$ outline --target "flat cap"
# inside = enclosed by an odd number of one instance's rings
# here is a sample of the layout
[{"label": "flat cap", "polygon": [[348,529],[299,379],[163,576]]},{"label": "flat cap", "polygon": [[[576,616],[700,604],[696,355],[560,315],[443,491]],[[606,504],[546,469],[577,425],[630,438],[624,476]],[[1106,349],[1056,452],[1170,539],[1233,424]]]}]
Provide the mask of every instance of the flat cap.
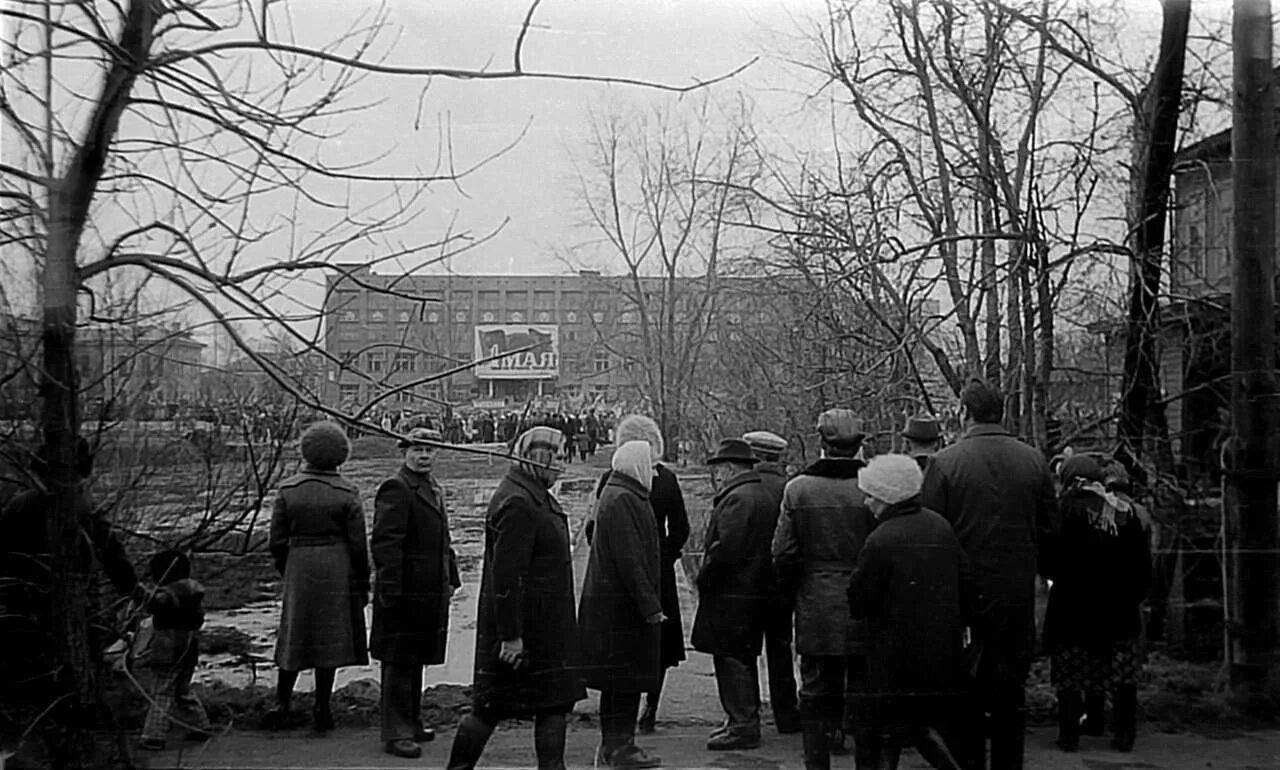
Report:
[{"label": "flat cap", "polygon": [[411,446],[420,445],[432,445],[427,442],[443,442],[443,434],[438,430],[426,427],[417,427],[412,429],[398,442],[401,449],[405,449]]},{"label": "flat cap", "polygon": [[786,439],[769,431],[759,430],[745,433],[741,438],[750,446],[753,451],[771,455],[779,455],[789,447]]},{"label": "flat cap", "polygon": [[860,422],[853,410],[842,408],[834,408],[823,412],[819,415],[817,428],[821,439],[834,446],[855,446],[861,444],[865,436],[859,429]]}]

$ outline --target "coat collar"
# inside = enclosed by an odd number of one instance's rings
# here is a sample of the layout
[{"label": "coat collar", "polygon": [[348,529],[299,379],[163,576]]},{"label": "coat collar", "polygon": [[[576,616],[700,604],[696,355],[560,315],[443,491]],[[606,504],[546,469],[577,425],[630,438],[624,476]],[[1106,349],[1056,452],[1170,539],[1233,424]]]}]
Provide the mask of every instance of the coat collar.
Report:
[{"label": "coat collar", "polygon": [[443,494],[434,478],[427,474],[422,474],[411,470],[405,466],[401,466],[398,475],[427,505],[438,512],[443,513]]},{"label": "coat collar", "polygon": [[639,481],[625,474],[617,472],[610,472],[606,486],[618,486],[633,492],[647,499],[650,495],[650,490],[646,489]]},{"label": "coat collar", "polygon": [[728,494],[737,488],[748,484],[761,482],[760,474],[754,470],[748,470],[730,479],[724,488],[717,492],[712,503],[717,504],[723,500]]},{"label": "coat collar", "polygon": [[506,478],[527,491],[541,504],[545,504],[550,497],[549,490],[538,480],[525,471],[517,464],[513,463],[507,473]]},{"label": "coat collar", "polygon": [[816,461],[802,471],[803,475],[807,475],[835,479],[856,479],[859,470],[865,466],[864,462],[856,458],[837,458],[825,457]]},{"label": "coat collar", "polygon": [[964,435],[965,439],[981,436],[1009,436],[1013,435],[1002,425],[997,423],[976,423],[967,430]]},{"label": "coat collar", "polygon": [[786,479],[786,471],[784,466],[779,462],[758,462],[755,467],[755,471],[762,476],[769,475],[780,477]]},{"label": "coat collar", "polygon": [[893,519],[908,516],[913,514],[920,513],[923,509],[918,495],[892,505],[883,511],[881,515],[877,517],[877,523],[881,523]]}]

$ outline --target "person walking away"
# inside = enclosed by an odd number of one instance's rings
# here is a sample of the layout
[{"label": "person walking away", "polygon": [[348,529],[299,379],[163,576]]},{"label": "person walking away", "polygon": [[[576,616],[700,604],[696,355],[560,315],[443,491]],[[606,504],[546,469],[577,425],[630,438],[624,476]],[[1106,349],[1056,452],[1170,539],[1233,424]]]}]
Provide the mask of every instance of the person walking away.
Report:
[{"label": "person walking away", "polygon": [[286,726],[294,689],[300,670],[315,669],[314,728],[322,733],[334,727],[330,704],[337,667],[368,664],[364,611],[368,600],[370,572],[364,511],[357,487],[337,471],[350,455],[350,441],[339,424],[322,420],[307,427],[299,441],[305,468],[282,482],[274,503],[268,547],[283,581],[283,599],[275,655],[278,672],[275,708],[264,717],[265,726],[272,730]]},{"label": "person walking away", "polygon": [[[831,409],[820,414],[817,424],[822,456],[786,484],[772,546],[772,554],[780,592],[795,608],[795,635],[801,673],[799,715],[803,737],[803,755],[805,770],[829,770],[834,739],[844,725],[846,694],[860,690],[867,674],[865,638],[860,623],[853,620],[848,611],[847,588],[857,555],[874,523],[856,476],[864,464],[856,455],[863,442],[856,415],[849,409]],[[855,724],[855,752],[860,748]]]},{"label": "person walking away", "polygon": [[[769,616],[764,631],[764,646],[767,669],[770,700],[776,728],[780,734],[796,733],[801,730],[797,707],[797,689],[792,641],[793,637],[794,596],[786,596],[777,589],[776,575],[773,581],[775,590],[767,602]],[[788,446],[787,440],[770,431],[758,430],[742,435],[759,461],[755,467],[774,505],[774,515],[770,529],[776,531],[777,520],[787,480],[784,456]]]},{"label": "person walking away", "polygon": [[917,463],[923,472],[932,456],[938,452],[942,442],[942,436],[939,422],[933,416],[917,416],[908,419],[901,436],[905,439],[906,445],[904,453],[913,458]]},{"label": "person walking away", "polygon": [[661,675],[661,627],[664,617],[660,599],[660,539],[649,497],[654,475],[650,444],[642,440],[621,444],[612,457],[611,470],[596,506],[595,525],[579,611],[579,628],[587,687],[600,691],[601,744],[597,753],[597,763],[612,768],[658,767],[662,762],[634,744],[637,715],[641,693],[655,691]]},{"label": "person walking away", "polygon": [[990,766],[992,770],[1017,770],[1023,766],[1025,738],[1025,684],[1034,650],[1034,603],[1038,544],[1050,530],[1056,508],[1053,483],[1044,454],[1013,437],[1001,424],[1004,414],[1003,397],[995,387],[981,380],[971,380],[961,393],[966,429],[960,440],[935,454],[925,473],[920,505],[941,514],[951,524],[970,561],[983,606],[972,620],[971,635],[976,663],[976,685],[980,711],[988,715],[987,729],[969,731],[971,742],[954,746],[965,766],[986,766],[986,735],[990,735]]},{"label": "person walking away", "polygon": [[551,428],[535,427],[518,436],[514,446],[516,459],[490,500],[486,520],[482,581],[477,620],[472,711],[462,719],[455,736],[447,766],[448,770],[474,769],[496,725],[504,719],[534,718],[534,744],[538,770],[563,770],[567,716],[576,702],[587,697],[577,666],[579,654],[568,519],[550,490],[564,468],[556,460],[563,446],[563,435]]},{"label": "person walking away", "polygon": [[382,739],[386,753],[405,758],[421,756],[420,743],[434,740],[434,730],[423,726],[420,719],[423,667],[443,663],[446,652],[450,599],[460,584],[456,556],[451,546],[448,516],[443,489],[430,473],[443,435],[433,428],[416,427],[398,442],[405,461],[397,473],[381,484],[375,497],[375,515],[370,548],[376,572],[370,654],[381,662]]},{"label": "person walking away", "polygon": [[170,722],[185,726],[192,737],[207,738],[211,733],[211,725],[202,703],[189,689],[199,655],[199,633],[204,621],[203,598],[204,590],[200,583],[191,578],[190,562],[182,552],[167,550],[154,555],[149,564],[149,573],[156,586],[145,605],[152,614],[153,635],[142,665],[150,670],[151,683],[149,705],[140,739],[140,748],[155,751],[164,750]]},{"label": "person walking away", "polygon": [[902,746],[913,746],[932,767],[950,770],[961,768],[938,728],[953,722],[963,696],[967,660],[964,648],[965,617],[974,599],[972,579],[964,552],[949,523],[935,512],[922,508],[918,499],[923,476],[914,457],[892,454],[875,457],[858,473],[858,483],[878,524],[866,539],[849,582],[848,599],[851,614],[866,621],[868,636],[868,676],[865,687],[852,698],[858,724],[857,768],[896,767]]},{"label": "person walking away", "polygon": [[[1134,504],[1105,487],[1104,471],[1097,461],[1085,455],[1074,455],[1064,460],[1060,472],[1062,488],[1059,504],[1061,526],[1041,544],[1041,574],[1052,582],[1044,624],[1044,647],[1051,656],[1051,680],[1057,693],[1059,729],[1056,745],[1066,753],[1078,750],[1086,694],[1111,691],[1115,725],[1114,749],[1130,752],[1136,736],[1137,681],[1141,671],[1141,605],[1150,584],[1150,544]],[[1101,708],[1095,704],[1095,724],[1101,721]]]},{"label": "person walking away", "polygon": [[[619,445],[638,440],[649,444],[655,474],[649,494],[649,503],[655,518],[660,544],[660,598],[664,619],[661,624],[661,668],[656,686],[646,693],[637,726],[639,734],[652,734],[656,728],[656,716],[667,669],[677,665],[686,658],[683,627],[675,571],[690,533],[690,527],[686,507],[677,477],[662,461],[665,444],[657,423],[645,415],[633,414],[621,419],[616,428],[616,441]],[[600,497],[610,476],[609,470],[600,478],[595,495]],[[586,532],[589,543],[592,539],[594,522],[588,520]]]},{"label": "person walking away", "polygon": [[709,750],[755,749],[760,743],[758,657],[762,648],[768,598],[774,590],[770,546],[772,538],[773,503],[754,466],[758,462],[747,443],[738,438],[725,438],[707,462],[716,491],[712,511],[703,540],[704,557],[695,582],[700,597],[691,637],[693,648],[712,655],[719,696],[727,716],[726,723],[712,733],[706,745]]}]

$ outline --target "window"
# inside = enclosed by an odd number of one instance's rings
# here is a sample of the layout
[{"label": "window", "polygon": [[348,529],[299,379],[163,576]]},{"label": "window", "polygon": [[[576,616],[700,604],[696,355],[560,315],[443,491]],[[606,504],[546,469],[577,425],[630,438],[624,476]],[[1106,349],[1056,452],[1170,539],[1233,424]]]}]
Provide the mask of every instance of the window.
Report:
[{"label": "window", "polygon": [[344,406],[359,401],[360,387],[358,384],[341,384],[339,387],[339,397],[340,401]]},{"label": "window", "polygon": [[499,309],[499,291],[479,291],[477,297],[478,305],[483,310],[491,310],[495,311]]},{"label": "window", "polygon": [[522,290],[506,291],[505,302],[506,308],[510,311],[527,311],[529,306],[529,292]]},{"label": "window", "polygon": [[416,372],[417,354],[409,352],[397,352],[394,357],[393,366],[393,372],[406,372],[411,373]]},{"label": "window", "polygon": [[610,357],[607,350],[597,350],[593,356],[593,370],[596,372],[604,372],[609,369]]},{"label": "window", "polygon": [[549,311],[555,309],[555,292],[551,291],[536,291],[534,294],[534,306],[536,310],[544,310]]},{"label": "window", "polygon": [[374,374],[383,373],[385,365],[385,355],[380,352],[371,352],[366,355],[366,367],[369,373]]}]

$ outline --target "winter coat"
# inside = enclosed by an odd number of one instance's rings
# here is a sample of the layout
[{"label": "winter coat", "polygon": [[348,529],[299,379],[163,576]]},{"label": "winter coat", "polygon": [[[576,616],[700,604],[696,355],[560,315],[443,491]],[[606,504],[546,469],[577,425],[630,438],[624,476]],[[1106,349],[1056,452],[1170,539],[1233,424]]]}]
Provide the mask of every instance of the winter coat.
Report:
[{"label": "winter coat", "polygon": [[921,505],[942,515],[952,526],[969,559],[983,604],[973,621],[973,638],[982,648],[983,665],[978,677],[995,686],[1020,686],[1027,675],[1034,650],[1035,583],[1038,544],[1050,530],[1056,508],[1054,486],[1043,453],[1015,438],[998,424],[976,424],[958,442],[936,453],[926,472],[920,499]]},{"label": "winter coat", "polygon": [[775,589],[770,548],[776,514],[774,503],[757,472],[751,470],[734,477],[713,498],[714,507],[706,529],[703,562],[696,579],[700,600],[690,641],[695,649],[714,655],[750,659],[760,654],[769,598]]},{"label": "winter coat", "polygon": [[179,669],[194,669],[198,663],[200,636],[199,632],[204,622],[203,598],[205,589],[198,581],[189,578],[173,581],[158,587],[148,600],[147,608],[152,614],[152,636],[142,665],[164,672]]},{"label": "winter coat", "polygon": [[[567,707],[586,696],[578,668],[579,652],[568,522],[556,498],[536,479],[514,464],[493,494],[487,510],[482,583],[477,620],[473,701],[477,707],[518,714],[549,708]],[[527,661],[517,670],[498,660],[501,641],[522,639]]]},{"label": "winter coat", "polygon": [[1109,503],[1099,494],[1079,488],[1065,490],[1060,502],[1061,527],[1046,538],[1042,545],[1040,564],[1042,574],[1052,581],[1044,623],[1043,645],[1051,653],[1068,646],[1107,650],[1117,642],[1138,639],[1142,630],[1140,605],[1149,588],[1151,559],[1148,537],[1135,510],[1123,512],[1111,508],[1111,519],[1116,525],[1113,533],[1105,523],[1104,510]]},{"label": "winter coat", "polygon": [[848,587],[848,608],[854,616],[866,620],[868,676],[864,690],[852,695],[856,722],[886,725],[922,724],[940,726],[962,692],[967,662],[962,641],[967,611],[973,600],[973,583],[964,552],[949,523],[935,512],[920,507],[917,497],[887,508],[859,554]]},{"label": "winter coat", "polygon": [[430,665],[442,663],[445,658],[451,589],[461,586],[456,557],[452,548],[443,490],[433,478],[402,467],[398,473],[382,483],[375,497],[375,516],[371,539],[371,551],[375,568],[375,596],[369,650],[371,656],[384,662],[406,665]]},{"label": "winter coat", "polygon": [[367,664],[364,606],[369,592],[370,568],[363,506],[356,486],[335,471],[307,470],[283,481],[274,504],[269,544],[277,568],[284,577],[282,609],[275,656],[279,668],[292,671]]},{"label": "winter coat", "polygon": [[649,492],[637,481],[622,473],[611,473],[597,504],[596,524],[584,581],[578,619],[582,658],[588,688],[626,692],[648,692],[657,688],[660,674],[660,625],[646,620],[663,612],[660,600],[660,537],[649,502]]},{"label": "winter coat", "polygon": [[[660,542],[660,555],[661,583],[660,598],[663,612],[666,618],[661,625],[661,659],[663,668],[671,667],[686,659],[685,644],[676,573],[676,567],[690,533],[690,525],[684,500],[676,475],[660,462],[655,467],[656,474],[649,495],[649,502],[655,518]],[[608,471],[602,476],[597,486],[596,495],[600,496],[612,472]],[[587,536],[590,542],[594,522],[588,522]]]},{"label": "winter coat", "polygon": [[823,458],[808,467],[786,485],[772,547],[772,553],[781,593],[795,604],[795,642],[797,653],[805,655],[849,656],[864,652],[865,644],[860,624],[847,613],[847,587],[857,556],[875,522],[857,483],[857,473],[865,464],[857,459]]}]

